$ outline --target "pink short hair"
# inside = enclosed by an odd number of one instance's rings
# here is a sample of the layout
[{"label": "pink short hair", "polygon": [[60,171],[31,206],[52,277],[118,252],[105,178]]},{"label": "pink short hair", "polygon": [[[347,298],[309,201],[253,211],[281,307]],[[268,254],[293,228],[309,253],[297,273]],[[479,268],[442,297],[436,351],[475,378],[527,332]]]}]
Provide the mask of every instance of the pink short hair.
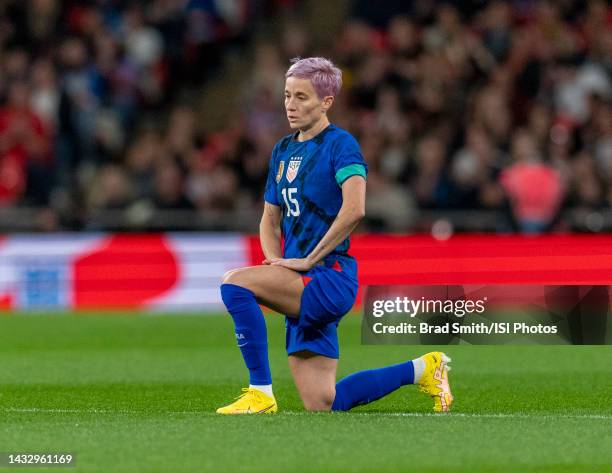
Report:
[{"label": "pink short hair", "polygon": [[291,60],[292,64],[286,73],[285,78],[293,77],[310,80],[317,94],[320,99],[327,96],[336,96],[340,89],[342,84],[342,73],[340,69],[333,64],[330,60],[320,57],[310,57],[308,58],[295,58]]}]

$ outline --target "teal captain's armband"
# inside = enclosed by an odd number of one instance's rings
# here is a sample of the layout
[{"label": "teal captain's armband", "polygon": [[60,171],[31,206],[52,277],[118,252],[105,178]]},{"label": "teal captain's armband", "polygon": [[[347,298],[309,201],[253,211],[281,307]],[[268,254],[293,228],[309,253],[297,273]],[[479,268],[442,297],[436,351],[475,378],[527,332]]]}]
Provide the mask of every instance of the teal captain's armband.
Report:
[{"label": "teal captain's armband", "polygon": [[358,175],[362,177],[367,180],[365,168],[362,164],[352,164],[342,168],[336,172],[335,177],[337,183],[340,187],[350,176]]}]

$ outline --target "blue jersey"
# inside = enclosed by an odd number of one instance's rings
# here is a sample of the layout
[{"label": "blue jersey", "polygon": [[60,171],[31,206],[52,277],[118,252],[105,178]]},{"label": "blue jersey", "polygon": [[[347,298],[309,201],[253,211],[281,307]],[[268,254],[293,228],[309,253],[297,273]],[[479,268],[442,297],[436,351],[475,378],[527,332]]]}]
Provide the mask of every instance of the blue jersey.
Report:
[{"label": "blue jersey", "polygon": [[[301,142],[296,140],[297,133],[289,135],[280,140],[273,148],[264,198],[266,202],[281,207],[281,230],[284,237],[283,257],[288,258],[304,258],[311,252],[327,232],[342,206],[342,196],[341,185],[345,180],[354,175],[366,177],[367,167],[358,144],[354,137],[346,131],[331,124],[312,139]],[[348,236],[330,255],[346,255],[349,248]]]}]

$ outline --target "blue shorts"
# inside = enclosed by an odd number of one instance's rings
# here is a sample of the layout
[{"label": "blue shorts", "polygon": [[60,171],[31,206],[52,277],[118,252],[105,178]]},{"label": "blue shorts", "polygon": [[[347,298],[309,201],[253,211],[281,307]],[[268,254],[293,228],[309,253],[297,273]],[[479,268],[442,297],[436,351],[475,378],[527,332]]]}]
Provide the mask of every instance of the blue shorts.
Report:
[{"label": "blue shorts", "polygon": [[301,300],[300,314],[298,318],[286,317],[286,348],[288,355],[299,352],[304,350],[331,358],[339,358],[337,330],[340,319],[353,307],[357,294],[358,284],[356,275],[357,269],[355,260],[348,256],[336,256],[326,258],[324,265],[315,267],[302,275],[305,285]]}]

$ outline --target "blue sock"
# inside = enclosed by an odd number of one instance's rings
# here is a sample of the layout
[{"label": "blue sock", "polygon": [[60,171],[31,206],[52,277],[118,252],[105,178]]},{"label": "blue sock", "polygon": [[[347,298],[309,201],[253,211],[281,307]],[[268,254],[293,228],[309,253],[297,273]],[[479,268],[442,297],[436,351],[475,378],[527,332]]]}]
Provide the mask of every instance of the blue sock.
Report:
[{"label": "blue sock", "polygon": [[412,360],[407,362],[381,368],[357,372],[346,377],[339,381],[336,385],[336,395],[332,407],[332,411],[347,411],[356,406],[367,404],[380,398],[394,391],[400,387],[414,382],[414,368]]},{"label": "blue sock", "polygon": [[268,355],[267,328],[263,314],[252,291],[233,284],[221,284],[221,294],[223,301],[232,317],[234,322],[237,342],[250,375],[250,385],[267,385],[272,384]]}]

